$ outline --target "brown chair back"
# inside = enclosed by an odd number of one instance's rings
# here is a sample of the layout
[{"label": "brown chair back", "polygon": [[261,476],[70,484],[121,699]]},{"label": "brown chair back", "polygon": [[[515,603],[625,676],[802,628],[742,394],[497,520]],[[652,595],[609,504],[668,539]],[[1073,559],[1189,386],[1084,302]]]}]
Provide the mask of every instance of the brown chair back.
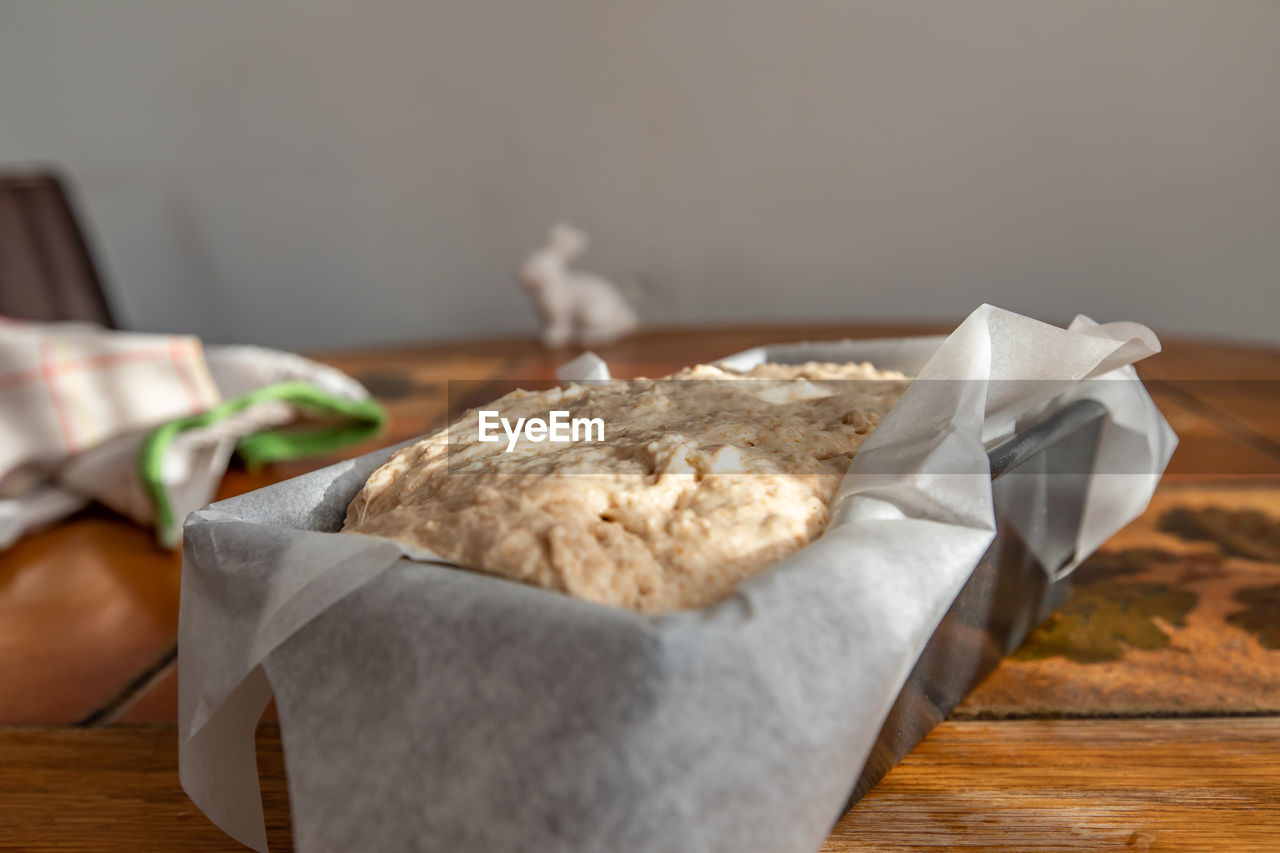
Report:
[{"label": "brown chair back", "polygon": [[42,172],[17,175],[0,174],[0,315],[39,321],[74,320],[91,321],[114,329],[114,323],[96,267],[62,183],[56,175]]}]

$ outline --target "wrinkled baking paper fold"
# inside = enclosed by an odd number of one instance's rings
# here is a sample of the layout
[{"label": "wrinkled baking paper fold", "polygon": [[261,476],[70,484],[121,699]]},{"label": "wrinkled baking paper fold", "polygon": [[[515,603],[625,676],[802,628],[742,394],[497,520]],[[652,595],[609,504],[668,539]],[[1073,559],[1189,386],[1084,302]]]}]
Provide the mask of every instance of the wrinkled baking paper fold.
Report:
[{"label": "wrinkled baking paper fold", "polygon": [[[1068,331],[983,305],[948,337],[803,345],[748,351],[725,361],[745,367],[778,349],[797,359],[862,360],[929,378],[971,381],[913,383],[856,456],[822,538],[742,585],[728,601],[701,610],[648,616],[440,565],[408,561],[391,541],[338,533],[348,503],[389,449],[199,510],[187,520],[180,618],[180,776],[187,793],[223,830],[256,850],[267,849],[254,757],[254,727],[274,691],[288,770],[295,846],[303,853],[356,850],[493,851],[813,851],[838,817],[886,714],[922,648],[993,537],[994,523],[986,446],[1096,377],[1087,387],[1109,409],[1075,552],[1083,556],[1144,509],[1177,440],[1128,365],[1158,350],[1156,337],[1142,325],[1076,321]],[[572,368],[577,375],[603,378],[604,364],[589,357]]]}]

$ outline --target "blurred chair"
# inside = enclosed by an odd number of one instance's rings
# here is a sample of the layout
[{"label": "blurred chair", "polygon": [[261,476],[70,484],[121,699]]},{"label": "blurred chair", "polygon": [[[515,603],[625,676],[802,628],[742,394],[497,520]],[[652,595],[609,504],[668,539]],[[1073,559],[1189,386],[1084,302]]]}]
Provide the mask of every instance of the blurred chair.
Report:
[{"label": "blurred chair", "polygon": [[0,315],[39,321],[69,320],[92,321],[110,328],[115,327],[98,272],[62,183],[56,175],[45,171],[19,174],[0,174]]}]

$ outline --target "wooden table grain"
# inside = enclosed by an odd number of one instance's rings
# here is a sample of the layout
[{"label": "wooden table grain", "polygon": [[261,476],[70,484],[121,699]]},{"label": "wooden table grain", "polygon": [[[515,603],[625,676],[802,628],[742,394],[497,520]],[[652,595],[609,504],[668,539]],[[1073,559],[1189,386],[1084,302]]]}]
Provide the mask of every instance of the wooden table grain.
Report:
[{"label": "wooden table grain", "polygon": [[[1270,851],[1280,847],[1280,718],[1240,718],[1228,724],[1212,719],[945,721],[865,798],[839,820],[821,852],[984,850],[1049,851],[1146,850],[1199,852],[1225,850]],[[167,724],[99,729],[49,728],[0,731],[0,849],[39,851],[232,851],[245,849],[207,822],[177,784],[177,727]],[[264,724],[257,734],[259,769],[271,850],[292,850],[279,730]]]},{"label": "wooden table grain", "polygon": [[[822,850],[1280,850],[1280,350],[1206,341],[1174,340],[1139,370],[1182,441],[1150,510],[1080,568],[1074,596],[873,791],[840,819]],[[211,825],[186,797],[177,781],[175,641],[179,559],[155,546],[147,534],[103,510],[91,509],[0,552],[0,850],[243,850]],[[392,416],[387,435],[334,456],[227,474],[220,496],[241,493],[437,427],[477,383],[545,380],[574,352],[545,352],[531,340],[502,339],[315,354],[366,383]],[[650,331],[602,352],[619,376],[655,375],[766,342],[935,333],[940,327],[831,325]],[[290,850],[288,805],[278,731],[270,711],[258,734],[260,772],[272,850]]]}]

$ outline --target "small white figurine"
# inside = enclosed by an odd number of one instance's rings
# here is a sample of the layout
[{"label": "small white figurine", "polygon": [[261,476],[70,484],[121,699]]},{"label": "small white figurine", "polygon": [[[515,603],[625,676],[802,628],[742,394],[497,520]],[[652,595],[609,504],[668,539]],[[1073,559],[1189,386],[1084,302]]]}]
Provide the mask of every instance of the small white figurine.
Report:
[{"label": "small white figurine", "polygon": [[588,244],[587,235],[570,225],[558,224],[551,230],[547,245],[532,253],[521,268],[519,276],[522,287],[529,293],[542,322],[542,341],[548,348],[558,348],[573,343],[589,347],[609,344],[633,332],[639,326],[636,312],[611,282],[595,274],[570,269],[567,264],[581,256]]}]

